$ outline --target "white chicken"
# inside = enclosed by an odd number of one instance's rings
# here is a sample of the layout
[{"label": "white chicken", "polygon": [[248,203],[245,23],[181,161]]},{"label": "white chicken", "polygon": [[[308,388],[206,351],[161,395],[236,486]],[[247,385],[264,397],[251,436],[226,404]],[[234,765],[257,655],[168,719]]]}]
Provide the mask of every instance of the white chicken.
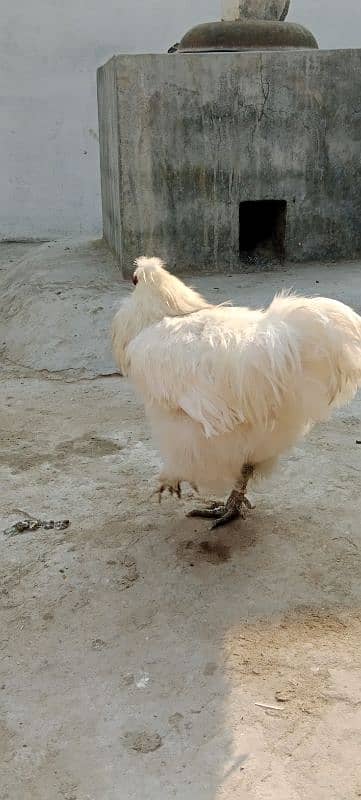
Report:
[{"label": "white chicken", "polygon": [[315,423],[327,419],[334,408],[352,399],[361,383],[361,318],[352,309],[338,301],[322,298],[307,298],[284,294],[277,295],[266,310],[212,305],[166,270],[160,259],[143,257],[136,260],[133,281],[135,289],[122,305],[113,322],[113,345],[115,358],[123,374],[128,376],[143,398],[146,412],[163,459],[163,468],[160,476],[159,497],[166,490],[180,496],[182,482],[216,492],[232,491],[226,502],[193,511],[190,515],[215,519],[213,527],[223,525],[241,515],[251,506],[246,496],[247,481],[267,474],[276,466],[278,457],[309,431]]}]

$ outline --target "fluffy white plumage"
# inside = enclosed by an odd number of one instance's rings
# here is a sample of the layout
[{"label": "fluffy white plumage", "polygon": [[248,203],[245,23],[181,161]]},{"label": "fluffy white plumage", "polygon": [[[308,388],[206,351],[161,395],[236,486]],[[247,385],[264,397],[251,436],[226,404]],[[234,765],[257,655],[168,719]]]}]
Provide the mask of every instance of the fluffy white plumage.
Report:
[{"label": "fluffy white plumage", "polygon": [[329,417],[333,409],[352,399],[361,383],[361,318],[348,306],[332,299],[277,295],[266,310],[210,305],[202,297],[166,271],[160,259],[139,258],[136,263],[134,292],[122,305],[113,322],[113,344],[116,361],[140,393],[164,462],[161,479],[172,487],[183,481],[215,491],[225,491],[237,485],[243,465],[251,464],[259,475],[267,474],[277,461],[280,454],[296,443],[314,424]]}]

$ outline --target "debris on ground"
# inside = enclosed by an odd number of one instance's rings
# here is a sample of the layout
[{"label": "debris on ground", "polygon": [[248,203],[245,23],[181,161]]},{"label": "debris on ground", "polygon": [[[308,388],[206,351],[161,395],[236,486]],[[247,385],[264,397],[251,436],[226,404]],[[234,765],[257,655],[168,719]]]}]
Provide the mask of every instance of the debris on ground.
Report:
[{"label": "debris on ground", "polygon": [[25,532],[38,530],[40,528],[47,530],[66,530],[70,525],[70,520],[58,520],[60,521],[33,519],[31,518],[27,520],[21,520],[15,523],[11,526],[3,531],[4,535],[10,537],[18,535]]},{"label": "debris on ground", "polygon": [[125,735],[125,741],[130,748],[131,749],[144,754],[153,752],[161,747],[163,743],[161,736],[157,733],[144,731],[137,733],[129,733]]},{"label": "debris on ground", "polygon": [[286,703],[294,699],[295,693],[295,689],[290,688],[288,689],[280,690],[275,693],[275,697],[278,702],[281,703]]},{"label": "debris on ground", "polygon": [[97,638],[93,640],[91,646],[93,650],[101,650],[105,647],[107,647],[107,643],[102,639],[101,638]]},{"label": "debris on ground", "polygon": [[283,711],[285,709],[281,706],[278,706],[270,704],[267,704],[259,702],[255,702],[255,706],[256,706],[265,710],[279,711]]},{"label": "debris on ground", "polygon": [[142,689],[146,688],[148,685],[150,681],[150,677],[149,673],[145,672],[143,673],[139,673],[136,677],[135,684],[137,688]]}]

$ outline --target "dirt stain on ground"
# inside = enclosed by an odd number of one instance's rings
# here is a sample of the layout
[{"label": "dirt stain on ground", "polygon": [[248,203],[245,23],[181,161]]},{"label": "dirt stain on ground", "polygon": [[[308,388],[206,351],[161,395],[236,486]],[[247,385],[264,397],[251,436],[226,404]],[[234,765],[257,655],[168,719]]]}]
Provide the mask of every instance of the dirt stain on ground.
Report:
[{"label": "dirt stain on ground", "polygon": [[163,743],[161,736],[158,733],[146,731],[142,731],[140,732],[132,733],[130,732],[125,734],[124,738],[126,746],[130,749],[142,754],[152,753],[161,747]]},{"label": "dirt stain on ground", "polygon": [[189,540],[179,544],[177,548],[177,555],[180,560],[191,566],[204,562],[215,565],[221,564],[231,559],[231,548],[223,543],[218,541],[213,542],[206,540],[199,543]]},{"label": "dirt stain on ground", "polygon": [[20,441],[9,443],[7,448],[5,443],[0,458],[0,465],[8,466],[16,472],[28,471],[47,463],[58,465],[63,463],[67,458],[75,456],[90,458],[100,458],[105,456],[114,455],[122,449],[122,446],[110,439],[100,437],[93,435],[86,434],[85,436],[59,443],[52,451],[34,453],[28,445]]}]

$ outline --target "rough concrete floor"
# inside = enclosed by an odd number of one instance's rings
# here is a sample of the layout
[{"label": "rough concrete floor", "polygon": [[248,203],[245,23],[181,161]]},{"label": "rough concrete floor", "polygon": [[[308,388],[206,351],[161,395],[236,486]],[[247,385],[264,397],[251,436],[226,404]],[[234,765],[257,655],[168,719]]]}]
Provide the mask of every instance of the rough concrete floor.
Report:
[{"label": "rough concrete floor", "polygon": [[0,275],[7,270],[13,270],[15,265],[32,251],[38,250],[39,243],[27,242],[14,242],[0,241]]},{"label": "rough concrete floor", "polygon": [[[251,494],[256,507],[247,520],[211,536],[205,523],[183,517],[192,500],[165,500],[161,507],[149,499],[159,462],[139,405],[126,381],[112,374],[105,331],[115,302],[127,289],[118,278],[113,261],[101,243],[42,245],[0,280],[3,368],[0,373],[2,449],[0,455],[2,506],[0,531],[27,515],[50,519],[70,518],[72,526],[66,531],[39,530],[8,537],[0,533],[1,562],[0,693],[0,799],[11,800],[226,800],[351,800],[361,796],[361,543],[360,512],[361,434],[360,399],[321,428],[284,460],[281,471]],[[277,274],[203,278],[193,281],[211,297],[231,297],[257,306],[283,286],[340,297],[361,308],[360,264],[299,269]]]}]

